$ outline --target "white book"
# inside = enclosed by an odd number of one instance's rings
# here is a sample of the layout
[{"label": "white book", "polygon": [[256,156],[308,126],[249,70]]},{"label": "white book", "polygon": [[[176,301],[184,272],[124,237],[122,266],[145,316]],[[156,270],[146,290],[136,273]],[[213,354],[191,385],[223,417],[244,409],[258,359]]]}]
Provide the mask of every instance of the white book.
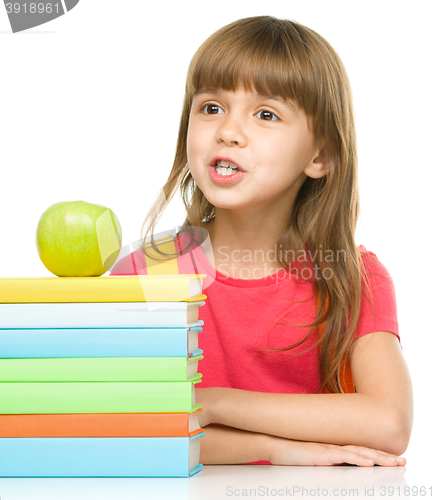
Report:
[{"label": "white book", "polygon": [[191,327],[198,326],[199,307],[205,305],[204,301],[190,303],[184,302],[114,303],[22,303],[0,304],[0,329],[53,328],[151,328],[155,327],[164,328]]}]

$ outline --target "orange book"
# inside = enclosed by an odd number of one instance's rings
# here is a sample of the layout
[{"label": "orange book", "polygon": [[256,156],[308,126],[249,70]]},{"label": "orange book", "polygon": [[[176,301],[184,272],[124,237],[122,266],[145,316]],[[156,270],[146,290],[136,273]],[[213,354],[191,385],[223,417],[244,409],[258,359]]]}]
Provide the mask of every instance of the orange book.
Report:
[{"label": "orange book", "polygon": [[0,437],[182,437],[196,435],[204,430],[199,426],[198,415],[202,410],[201,408],[192,413],[132,413],[100,414],[34,414],[0,415]]}]

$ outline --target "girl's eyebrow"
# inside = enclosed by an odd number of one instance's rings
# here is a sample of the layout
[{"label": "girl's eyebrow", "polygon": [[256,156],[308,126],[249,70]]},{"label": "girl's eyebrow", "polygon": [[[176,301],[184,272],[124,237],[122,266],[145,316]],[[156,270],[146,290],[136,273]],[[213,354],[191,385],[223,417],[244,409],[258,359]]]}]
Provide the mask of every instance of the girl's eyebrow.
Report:
[{"label": "girl's eyebrow", "polygon": [[[268,99],[277,101],[288,107],[292,112],[297,112],[296,108],[292,102],[284,99],[280,96],[269,94],[253,94],[253,97],[262,100],[266,100]],[[193,93],[192,100],[199,94],[203,94],[204,93],[218,96],[222,97],[223,93],[216,89],[199,89]]]}]

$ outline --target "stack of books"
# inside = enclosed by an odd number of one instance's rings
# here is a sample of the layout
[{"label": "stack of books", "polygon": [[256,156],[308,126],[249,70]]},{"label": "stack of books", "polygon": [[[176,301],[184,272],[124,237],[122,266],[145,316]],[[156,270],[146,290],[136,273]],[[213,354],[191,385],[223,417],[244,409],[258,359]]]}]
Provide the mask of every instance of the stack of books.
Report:
[{"label": "stack of books", "polygon": [[198,422],[201,406],[195,404],[194,385],[202,381],[197,362],[204,357],[198,346],[198,337],[203,322],[198,320],[200,306],[204,305],[203,274],[185,274],[78,278],[0,278],[0,477],[187,477],[200,471],[200,438],[205,435]]}]

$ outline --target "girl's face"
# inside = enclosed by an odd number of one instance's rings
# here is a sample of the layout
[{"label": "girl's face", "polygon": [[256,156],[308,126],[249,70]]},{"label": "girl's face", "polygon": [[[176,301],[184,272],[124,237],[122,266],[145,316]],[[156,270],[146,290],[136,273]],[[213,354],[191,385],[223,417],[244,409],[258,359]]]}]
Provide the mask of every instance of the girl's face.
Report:
[{"label": "girl's face", "polygon": [[[196,183],[210,203],[216,207],[232,209],[248,208],[255,205],[266,210],[278,206],[289,213],[297,193],[307,176],[320,177],[325,174],[319,159],[314,162],[320,152],[316,149],[313,134],[309,131],[306,114],[292,103],[273,96],[260,96],[255,93],[243,90],[233,92],[207,89],[194,95],[189,121],[187,141],[187,153],[190,170]],[[210,177],[209,166],[214,164],[215,157],[224,157],[241,167],[245,173],[237,182],[230,184],[215,183]]]}]

